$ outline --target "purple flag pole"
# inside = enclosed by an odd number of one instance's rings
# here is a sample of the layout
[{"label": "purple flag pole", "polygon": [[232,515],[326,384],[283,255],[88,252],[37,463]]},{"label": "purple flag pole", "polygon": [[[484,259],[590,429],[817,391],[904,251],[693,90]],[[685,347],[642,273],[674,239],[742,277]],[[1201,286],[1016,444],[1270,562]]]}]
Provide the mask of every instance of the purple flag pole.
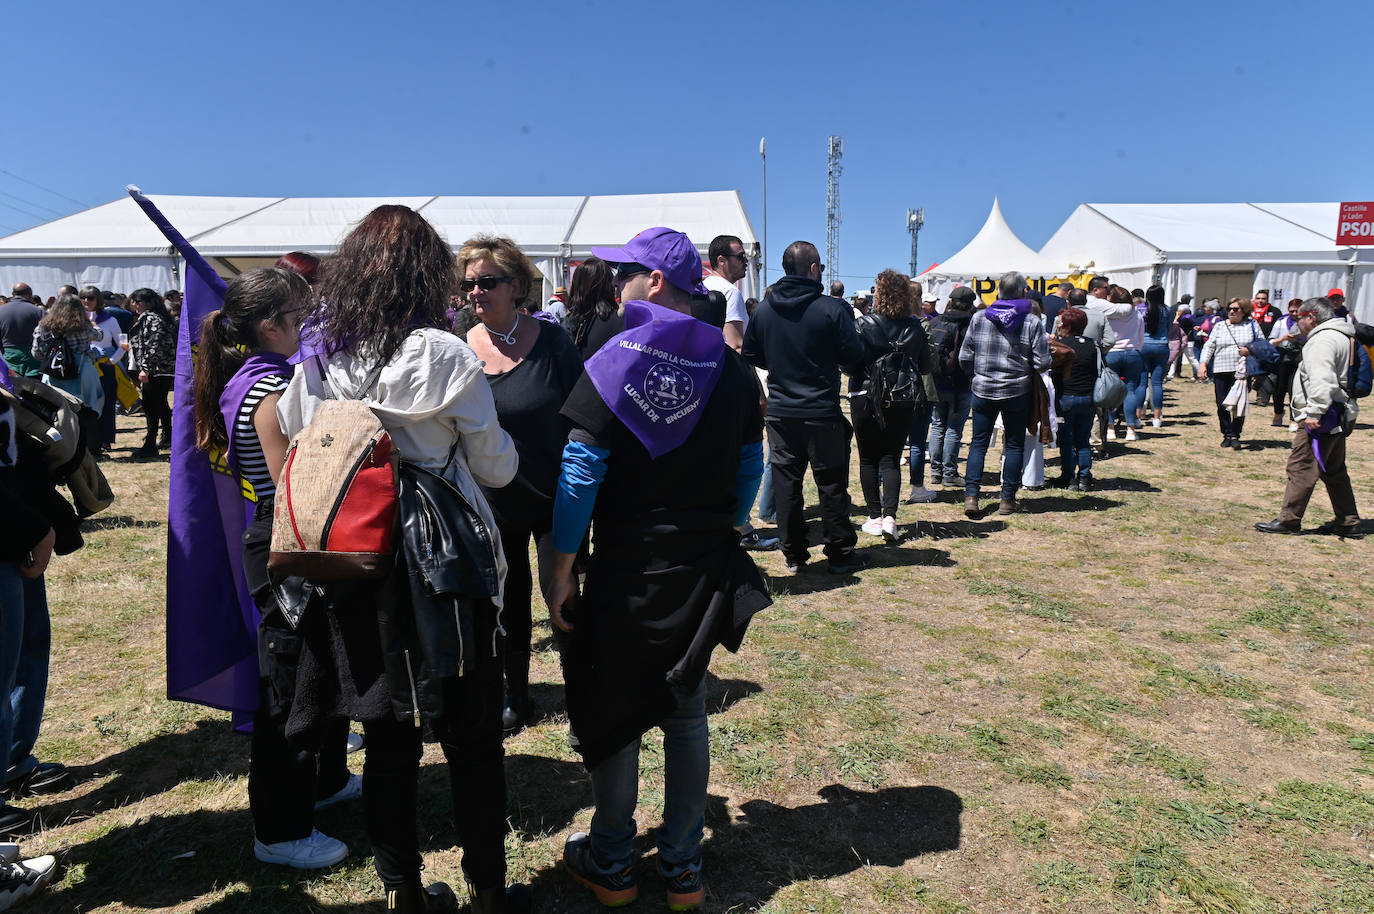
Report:
[{"label": "purple flag pole", "polygon": [[242,535],[251,517],[252,504],[244,498],[240,481],[234,476],[222,454],[206,454],[195,447],[193,392],[193,357],[204,317],[222,306],[227,285],[200,254],[136,186],[129,185],[128,192],[187,263],[183,308],[178,335],[169,498],[166,612],[167,697],[231,711],[237,728],[249,724],[257,703],[257,640],[258,612],[249,595],[242,567]]}]

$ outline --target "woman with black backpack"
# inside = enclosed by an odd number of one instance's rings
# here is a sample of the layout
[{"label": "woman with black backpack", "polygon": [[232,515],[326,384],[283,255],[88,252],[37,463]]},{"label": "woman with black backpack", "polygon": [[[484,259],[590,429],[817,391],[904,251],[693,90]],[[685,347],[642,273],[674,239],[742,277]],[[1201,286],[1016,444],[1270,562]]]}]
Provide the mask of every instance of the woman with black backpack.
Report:
[{"label": "woman with black backpack", "polygon": [[901,484],[900,459],[915,409],[927,407],[922,375],[931,370],[927,336],[918,318],[913,315],[914,299],[908,277],[889,269],[877,275],[873,310],[858,319],[855,326],[864,345],[863,362],[845,369],[850,376],[850,409],[859,456],[860,478],[869,518],[862,526],[863,532],[897,542],[895,517]]},{"label": "woman with black backpack", "polygon": [[91,343],[98,333],[91,325],[77,296],[68,294],[60,297],[39,322],[34,333],[32,352],[42,371],[42,382],[78,397],[94,412],[94,416],[83,415],[83,421],[88,427],[88,446],[94,454],[100,451],[99,417],[103,409],[105,397],[99,372],[91,358]]}]

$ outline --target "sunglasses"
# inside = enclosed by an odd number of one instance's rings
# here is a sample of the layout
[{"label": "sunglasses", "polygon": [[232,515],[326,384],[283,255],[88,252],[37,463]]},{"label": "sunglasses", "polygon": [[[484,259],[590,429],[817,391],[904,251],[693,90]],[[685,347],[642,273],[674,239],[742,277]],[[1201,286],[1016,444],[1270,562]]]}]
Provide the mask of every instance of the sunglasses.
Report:
[{"label": "sunglasses", "polygon": [[474,280],[463,279],[459,284],[459,288],[462,293],[467,294],[478,288],[484,291],[491,291],[504,283],[511,283],[515,277],[507,276],[484,276]]},{"label": "sunglasses", "polygon": [[738,258],[742,263],[747,265],[749,263],[749,259],[748,255],[742,252],[732,253],[725,256]]},{"label": "sunglasses", "polygon": [[651,273],[652,269],[637,262],[619,263],[615,273],[615,281],[622,282],[636,275]]},{"label": "sunglasses", "polygon": [[88,301],[99,300],[94,296],[80,296],[80,300],[84,301]]},{"label": "sunglasses", "polygon": [[1232,307],[1227,309],[1228,313],[1235,312],[1239,312],[1243,310],[1238,307]]}]

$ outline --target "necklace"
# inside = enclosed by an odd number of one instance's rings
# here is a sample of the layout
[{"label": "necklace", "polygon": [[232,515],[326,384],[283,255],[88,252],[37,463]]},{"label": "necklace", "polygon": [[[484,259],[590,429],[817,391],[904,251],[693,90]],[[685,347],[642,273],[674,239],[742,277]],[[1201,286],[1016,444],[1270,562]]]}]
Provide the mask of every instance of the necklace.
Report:
[{"label": "necklace", "polygon": [[515,316],[515,321],[508,332],[502,333],[489,326],[487,328],[491,335],[500,339],[507,345],[513,345],[515,342],[515,332],[518,326],[520,314],[517,310]]}]

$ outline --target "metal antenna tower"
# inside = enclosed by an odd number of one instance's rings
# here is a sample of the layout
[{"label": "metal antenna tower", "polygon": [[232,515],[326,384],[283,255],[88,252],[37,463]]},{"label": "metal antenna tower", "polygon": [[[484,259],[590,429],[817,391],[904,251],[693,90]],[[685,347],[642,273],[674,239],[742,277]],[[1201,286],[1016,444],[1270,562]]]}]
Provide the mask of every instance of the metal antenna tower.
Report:
[{"label": "metal antenna tower", "polygon": [[843,169],[840,163],[843,152],[843,139],[837,135],[830,135],[828,143],[826,240],[826,267],[833,279],[839,278],[838,255],[838,240],[839,226],[843,219],[843,214],[840,208],[838,182]]},{"label": "metal antenna tower", "polygon": [[911,237],[910,276],[914,278],[918,275],[918,235],[924,224],[924,208],[917,210],[907,209],[907,230]]}]

